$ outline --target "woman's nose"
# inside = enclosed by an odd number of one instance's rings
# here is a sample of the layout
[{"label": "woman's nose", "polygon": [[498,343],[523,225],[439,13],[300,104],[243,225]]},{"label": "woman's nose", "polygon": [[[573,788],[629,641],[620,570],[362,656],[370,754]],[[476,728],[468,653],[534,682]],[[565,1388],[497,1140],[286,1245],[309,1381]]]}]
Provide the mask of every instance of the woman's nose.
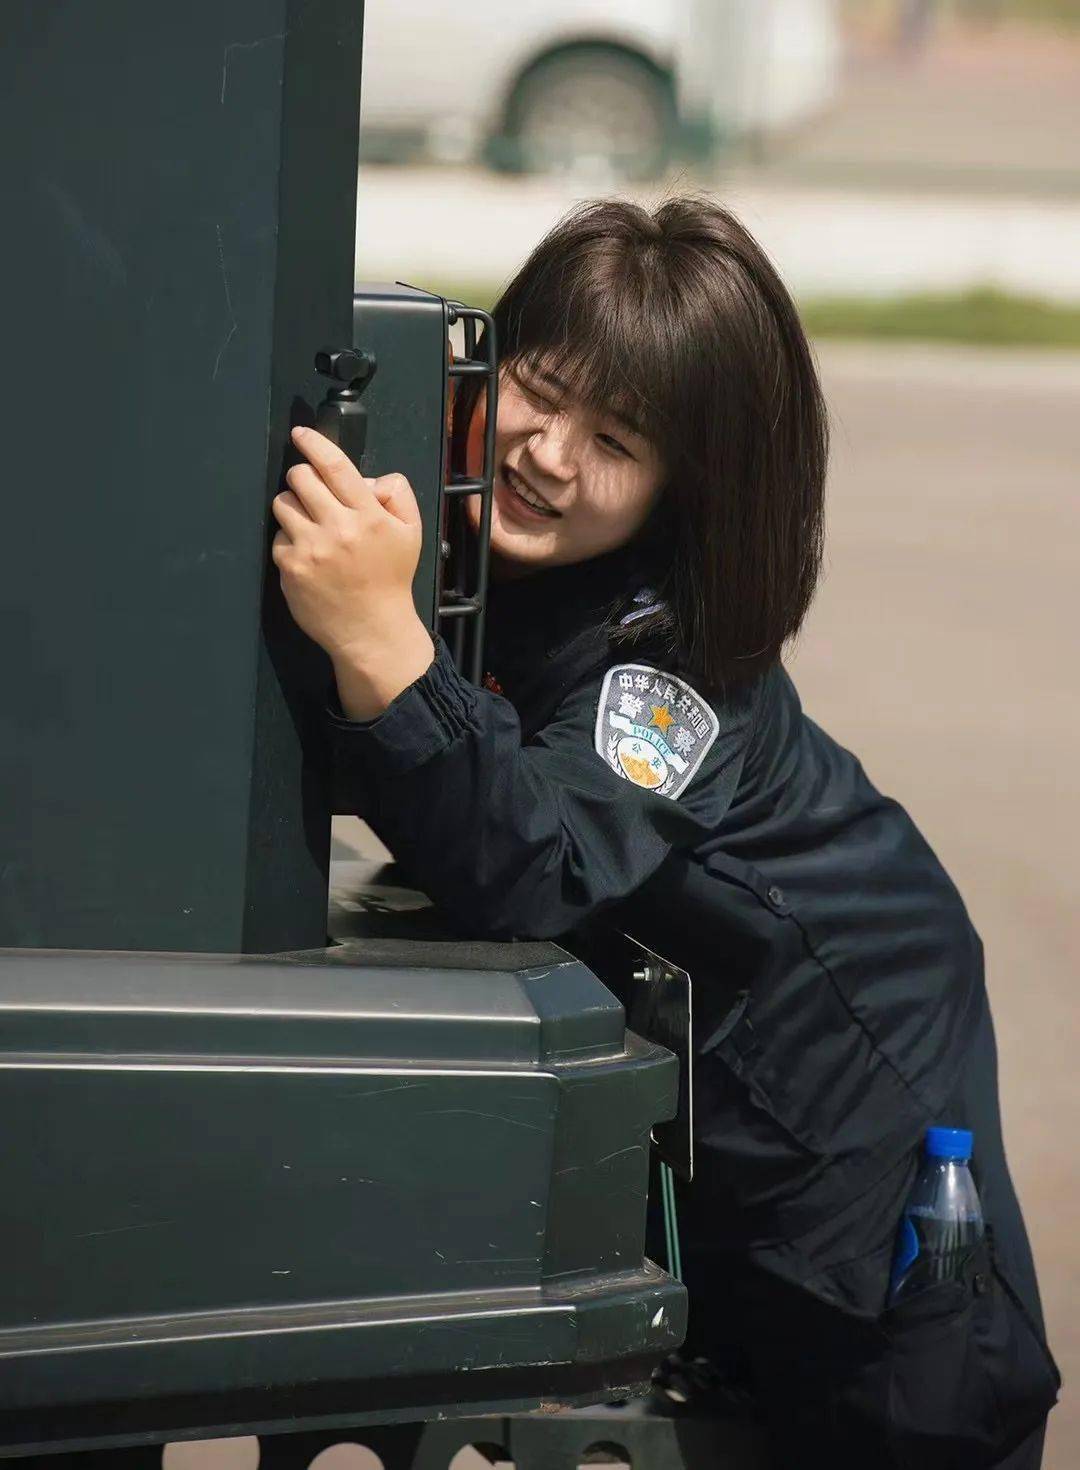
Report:
[{"label": "woman's nose", "polygon": [[528,440],[528,453],[538,471],[554,479],[571,480],[577,472],[578,449],[569,424],[558,415],[549,419],[535,430]]}]

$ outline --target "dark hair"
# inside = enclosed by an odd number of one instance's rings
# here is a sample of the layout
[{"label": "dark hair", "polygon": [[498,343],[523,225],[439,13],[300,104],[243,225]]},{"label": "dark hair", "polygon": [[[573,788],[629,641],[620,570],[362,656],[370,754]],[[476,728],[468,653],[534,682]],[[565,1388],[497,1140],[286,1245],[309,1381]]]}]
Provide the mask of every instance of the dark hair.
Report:
[{"label": "dark hair", "polygon": [[[669,655],[708,686],[733,688],[778,660],[783,644],[797,631],[810,605],[820,569],[828,437],[826,414],[812,355],[792,300],[764,252],[734,216],[705,197],[670,198],[652,212],[632,202],[606,199],[579,205],[542,240],[504,290],[493,312],[502,365],[555,372],[574,396],[595,410],[619,412],[653,443],[662,458],[667,478],[655,513],[641,534],[642,545],[660,549],[651,582],[664,606],[616,631],[627,638],[664,636]],[[467,422],[476,394],[463,393],[458,401]]]}]

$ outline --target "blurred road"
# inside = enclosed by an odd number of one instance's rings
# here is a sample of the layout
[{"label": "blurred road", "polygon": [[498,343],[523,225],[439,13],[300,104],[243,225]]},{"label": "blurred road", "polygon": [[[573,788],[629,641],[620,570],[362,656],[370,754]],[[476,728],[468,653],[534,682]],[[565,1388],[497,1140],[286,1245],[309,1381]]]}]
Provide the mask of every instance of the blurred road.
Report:
[{"label": "blurred road", "polygon": [[[923,291],[957,291],[987,286],[1064,301],[1080,301],[1080,199],[947,193],[903,188],[889,192],[824,185],[817,186],[744,176],[707,182],[681,174],[650,190],[617,192],[653,205],[663,194],[705,189],[739,216],[762,243],[795,296],[839,295],[868,296]],[[356,279],[399,280],[430,288],[498,287],[509,277],[551,225],[580,198],[607,192],[603,187],[545,177],[512,179],[469,168],[403,169],[368,165],[362,168],[357,223]]]},{"label": "blurred road", "polygon": [[[1075,633],[1080,609],[1080,356],[826,345],[818,350],[834,423],[827,576],[791,665],[808,712],[859,755],[873,780],[908,807],[958,883],[985,941],[1001,1057],[1006,1137],[1039,1263],[1051,1338],[1068,1383],[1080,1374],[1080,1241],[1075,1228],[1078,1184],[1073,1133],[1078,1113],[1080,937],[1076,879],[1080,805],[1075,751],[1080,747],[1080,696]],[[1080,1408],[1067,1396],[1052,1416],[1045,1470],[1074,1470],[1080,1462]],[[243,1448],[173,1447],[168,1470],[242,1470]],[[327,1453],[318,1470],[368,1470],[343,1449]],[[354,843],[359,823],[338,819],[336,837]]]}]

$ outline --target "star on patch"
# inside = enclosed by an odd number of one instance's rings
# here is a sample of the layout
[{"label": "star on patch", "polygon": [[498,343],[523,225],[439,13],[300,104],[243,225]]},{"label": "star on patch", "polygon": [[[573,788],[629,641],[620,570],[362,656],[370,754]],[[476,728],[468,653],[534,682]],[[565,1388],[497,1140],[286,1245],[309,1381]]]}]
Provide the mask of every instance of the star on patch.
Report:
[{"label": "star on patch", "polygon": [[663,734],[674,721],[667,704],[658,706],[650,706],[651,712],[650,724],[656,726]]}]

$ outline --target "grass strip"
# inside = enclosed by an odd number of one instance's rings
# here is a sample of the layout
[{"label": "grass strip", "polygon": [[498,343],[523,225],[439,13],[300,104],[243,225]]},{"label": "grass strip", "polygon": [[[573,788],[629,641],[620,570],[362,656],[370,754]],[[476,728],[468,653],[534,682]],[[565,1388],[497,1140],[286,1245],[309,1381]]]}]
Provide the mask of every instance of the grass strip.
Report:
[{"label": "grass strip", "polygon": [[810,298],[799,304],[807,331],[814,337],[959,343],[991,347],[1080,348],[1080,305],[1063,304],[983,288],[957,294],[916,294],[887,298]]}]

